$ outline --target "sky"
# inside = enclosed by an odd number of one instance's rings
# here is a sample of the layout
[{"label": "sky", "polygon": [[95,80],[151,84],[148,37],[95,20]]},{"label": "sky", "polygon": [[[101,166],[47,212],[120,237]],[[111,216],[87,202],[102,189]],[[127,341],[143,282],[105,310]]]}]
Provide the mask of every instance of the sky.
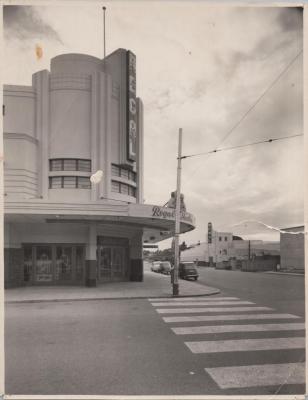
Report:
[{"label": "sky", "polygon": [[[106,50],[108,54],[120,47],[132,50],[137,55],[137,94],[144,102],[144,163],[145,203],[163,205],[168,201],[171,191],[175,190],[179,128],[183,129],[183,156],[222,148],[303,133],[303,104],[302,49],[303,45],[302,10],[298,8],[216,6],[193,0],[189,1],[136,1],[116,1],[97,4],[88,2],[68,6],[68,0],[56,6],[4,6],[4,62],[2,66],[3,83],[30,85],[32,73],[49,67],[51,58],[62,53],[83,53],[103,58],[103,18],[102,5],[106,5]],[[283,228],[304,224],[304,168],[303,137],[188,158],[182,161],[182,190],[187,210],[196,216],[196,230],[180,236],[188,244],[206,240],[207,222],[212,222],[214,230],[227,231],[248,239],[279,240],[278,233],[254,222],[238,224],[243,221],[259,221],[267,225]],[[161,242],[161,248],[169,247],[171,241]]]}]

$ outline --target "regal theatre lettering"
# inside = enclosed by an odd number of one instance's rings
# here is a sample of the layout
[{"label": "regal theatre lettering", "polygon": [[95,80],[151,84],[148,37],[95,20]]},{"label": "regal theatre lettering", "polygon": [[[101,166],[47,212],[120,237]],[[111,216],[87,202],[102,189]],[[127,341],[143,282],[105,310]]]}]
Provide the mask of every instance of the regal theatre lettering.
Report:
[{"label": "regal theatre lettering", "polygon": [[127,51],[127,154],[128,160],[133,161],[137,160],[136,159],[137,130],[137,115],[136,92],[136,57],[131,51]]},{"label": "regal theatre lettering", "polygon": [[[152,217],[157,217],[167,219],[175,219],[175,209],[172,210],[165,207],[153,206],[152,211]],[[184,211],[181,211],[180,215],[180,219],[183,221],[193,223],[193,222],[191,214],[188,213]]]}]

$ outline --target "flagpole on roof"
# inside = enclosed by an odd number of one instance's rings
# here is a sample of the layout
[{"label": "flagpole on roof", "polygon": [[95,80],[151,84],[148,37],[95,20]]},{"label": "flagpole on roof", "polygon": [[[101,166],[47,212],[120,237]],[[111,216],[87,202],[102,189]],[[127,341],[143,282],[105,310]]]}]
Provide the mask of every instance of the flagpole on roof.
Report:
[{"label": "flagpole on roof", "polygon": [[105,59],[106,56],[106,22],[105,18],[106,12],[106,7],[104,7],[106,6],[102,7],[103,11],[103,44],[104,42],[103,53]]}]

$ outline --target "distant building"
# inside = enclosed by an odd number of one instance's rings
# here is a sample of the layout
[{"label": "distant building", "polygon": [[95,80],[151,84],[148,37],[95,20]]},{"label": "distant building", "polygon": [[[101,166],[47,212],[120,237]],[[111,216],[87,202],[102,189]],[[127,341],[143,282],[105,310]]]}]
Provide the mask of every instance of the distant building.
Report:
[{"label": "distant building", "polygon": [[285,233],[280,233],[281,257],[281,270],[288,270],[293,271],[304,272],[305,266],[304,247],[305,243],[304,226],[298,226],[296,227],[284,228],[283,231],[295,232],[299,232],[299,234]]},{"label": "distant building", "polygon": [[181,260],[186,261],[195,261],[201,263],[207,263],[214,264],[225,261],[229,260],[233,253],[233,247],[232,243],[233,241],[233,237],[232,233],[226,232],[220,232],[212,231],[210,243],[202,242],[191,246],[190,245],[188,249],[181,253]]},{"label": "distant building", "polygon": [[261,240],[239,240],[238,237],[234,237],[231,232],[219,232],[213,231],[211,237],[211,243],[204,242],[190,246],[188,249],[181,253],[181,261],[194,261],[200,264],[211,265],[216,265],[233,259],[238,260],[247,260],[250,258],[264,256],[279,256],[280,252],[280,242],[264,242]]},{"label": "distant building", "polygon": [[238,259],[246,259],[256,257],[273,255],[278,256],[280,255],[280,242],[271,242],[259,240],[243,240],[241,241],[233,241],[234,256]]},{"label": "distant building", "polygon": [[232,233],[226,232],[219,232],[213,231],[212,239],[212,243],[208,245],[208,260],[211,264],[212,262],[217,263],[229,260],[233,253],[233,237]]}]

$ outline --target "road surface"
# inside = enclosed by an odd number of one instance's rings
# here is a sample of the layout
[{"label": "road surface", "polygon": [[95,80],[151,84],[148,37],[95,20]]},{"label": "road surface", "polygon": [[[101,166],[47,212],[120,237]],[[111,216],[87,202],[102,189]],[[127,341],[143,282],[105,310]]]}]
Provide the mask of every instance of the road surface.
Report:
[{"label": "road surface", "polygon": [[117,300],[54,303],[6,304],[6,393],[11,394],[158,395],[238,395],[301,394],[305,393],[304,376],[304,303],[303,278],[299,277],[212,270],[199,268],[200,279],[196,284],[203,283],[221,288],[221,294],[205,298]]}]

